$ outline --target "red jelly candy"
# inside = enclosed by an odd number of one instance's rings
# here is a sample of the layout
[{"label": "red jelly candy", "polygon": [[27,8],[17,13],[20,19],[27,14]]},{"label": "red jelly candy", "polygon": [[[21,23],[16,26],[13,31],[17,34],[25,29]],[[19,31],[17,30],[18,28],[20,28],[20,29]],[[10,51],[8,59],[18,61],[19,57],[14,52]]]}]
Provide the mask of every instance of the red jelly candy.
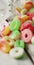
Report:
[{"label": "red jelly candy", "polygon": [[27,28],[31,25],[31,22],[29,20],[24,23],[22,25],[21,23],[20,30],[21,31]]},{"label": "red jelly candy", "polygon": [[28,12],[25,14],[29,16],[29,20],[33,20],[32,19],[34,16],[34,14],[29,12]]}]

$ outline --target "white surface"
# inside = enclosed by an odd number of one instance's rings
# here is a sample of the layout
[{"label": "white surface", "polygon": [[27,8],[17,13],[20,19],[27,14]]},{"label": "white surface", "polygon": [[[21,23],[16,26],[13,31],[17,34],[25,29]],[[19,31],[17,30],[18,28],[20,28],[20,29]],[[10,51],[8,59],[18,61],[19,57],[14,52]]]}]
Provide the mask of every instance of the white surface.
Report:
[{"label": "white surface", "polygon": [[7,9],[8,5],[8,0],[0,0],[0,12],[5,13]]},{"label": "white surface", "polygon": [[3,19],[6,19],[10,14],[8,10],[8,8],[9,0],[0,0],[0,21],[3,17]]},{"label": "white surface", "polygon": [[30,54],[34,62],[34,45],[30,44],[29,43],[28,49],[29,47],[28,51]]},{"label": "white surface", "polygon": [[18,60],[11,58],[12,57],[8,55],[10,54],[5,54],[1,52],[0,53],[0,65],[33,65],[29,59],[26,55],[26,53],[23,59]]}]

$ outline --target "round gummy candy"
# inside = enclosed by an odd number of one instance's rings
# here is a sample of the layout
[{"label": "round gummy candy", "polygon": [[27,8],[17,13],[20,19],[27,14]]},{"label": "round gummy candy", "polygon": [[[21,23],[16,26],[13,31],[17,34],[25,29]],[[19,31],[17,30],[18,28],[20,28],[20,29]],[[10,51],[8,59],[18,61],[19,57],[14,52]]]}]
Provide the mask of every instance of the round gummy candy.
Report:
[{"label": "round gummy candy", "polygon": [[17,30],[19,29],[20,25],[20,21],[18,19],[14,19],[10,24],[10,28],[12,31]]},{"label": "round gummy candy", "polygon": [[5,36],[9,34],[10,32],[11,31],[9,26],[7,26],[2,32],[3,35]]},{"label": "round gummy candy", "polygon": [[20,38],[20,33],[17,29],[15,32],[14,30],[10,36],[10,38],[15,40]]},{"label": "round gummy candy", "polygon": [[13,46],[18,47],[24,48],[24,41],[22,40],[16,40],[15,45]]}]

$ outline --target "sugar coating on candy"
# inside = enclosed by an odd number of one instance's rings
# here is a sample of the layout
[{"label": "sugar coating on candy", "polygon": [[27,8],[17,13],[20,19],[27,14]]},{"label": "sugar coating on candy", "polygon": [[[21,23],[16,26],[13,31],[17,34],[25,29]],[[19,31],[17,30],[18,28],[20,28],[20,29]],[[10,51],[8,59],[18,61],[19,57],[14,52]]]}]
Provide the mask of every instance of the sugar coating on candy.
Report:
[{"label": "sugar coating on candy", "polygon": [[32,33],[30,29],[24,29],[21,33],[21,39],[25,42],[27,43],[31,41],[32,35]]},{"label": "sugar coating on candy", "polygon": [[24,48],[25,44],[24,46],[24,41],[22,40],[16,40],[15,45],[13,46],[18,47]]},{"label": "sugar coating on candy", "polygon": [[10,36],[11,39],[15,39],[15,40],[20,38],[20,33],[17,29],[15,32],[14,30]]},{"label": "sugar coating on candy", "polygon": [[31,41],[34,46],[34,35],[31,40]]},{"label": "sugar coating on candy", "polygon": [[10,50],[10,53],[11,57],[18,59],[18,58],[22,58],[24,54],[24,49],[23,49],[19,47],[17,48],[12,48],[14,49]]},{"label": "sugar coating on candy", "polygon": [[20,21],[18,19],[14,19],[10,24],[10,28],[12,31],[17,30],[19,29],[20,25]]}]

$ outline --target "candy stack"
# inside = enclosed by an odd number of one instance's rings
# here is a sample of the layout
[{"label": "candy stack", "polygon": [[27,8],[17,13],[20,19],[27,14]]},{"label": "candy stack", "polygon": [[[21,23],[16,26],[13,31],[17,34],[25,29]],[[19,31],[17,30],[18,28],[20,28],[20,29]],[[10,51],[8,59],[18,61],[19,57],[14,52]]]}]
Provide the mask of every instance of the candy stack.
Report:
[{"label": "candy stack", "polygon": [[[28,43],[26,44],[26,50],[29,52],[30,55],[30,54],[34,62],[34,6],[32,2],[27,2],[24,4],[24,8],[27,9],[25,10],[25,15],[27,15],[29,17],[29,19],[25,16],[25,18],[24,19],[27,18],[28,20],[26,22],[21,25],[21,27],[20,27],[21,29],[20,29],[22,31],[24,30],[24,32],[22,32],[22,37],[21,38],[22,38],[22,40],[24,40],[25,41],[25,43]],[[21,12],[21,15],[23,14],[23,11]],[[27,29],[29,29],[30,31],[29,33]],[[30,35],[31,34],[31,37],[29,37]],[[28,41],[30,39],[30,42]],[[24,37],[24,35],[26,36]],[[24,17],[24,14],[23,17]],[[28,49],[27,49],[28,46]],[[27,12],[26,11],[27,10]],[[24,34],[24,33],[26,33]],[[23,19],[23,18],[22,18]],[[28,23],[29,22],[29,23]],[[26,31],[26,32],[25,32]],[[31,33],[32,33],[32,34]],[[26,35],[25,34],[26,34]],[[28,38],[29,37],[29,38]],[[26,41],[27,40],[27,41]]]},{"label": "candy stack", "polygon": [[[18,7],[16,9],[20,15],[19,16],[15,16],[13,20],[8,22],[6,21],[8,23],[6,24],[7,26],[4,25],[3,23],[3,29],[1,30],[1,34],[0,35],[2,34],[2,36],[0,37],[0,49],[4,52],[6,53],[9,53],[9,55],[11,55],[11,57],[13,57],[13,58],[22,58],[24,56],[24,47],[27,51],[30,49],[30,52],[32,52],[32,55],[34,55],[34,51],[33,48],[34,48],[34,5],[33,2],[30,1],[28,1],[24,3],[23,7],[22,8],[21,7]],[[27,48],[25,46],[27,46]],[[8,24],[8,25],[7,24]],[[31,47],[30,47],[31,46]],[[31,50],[32,49],[32,50]]]}]

